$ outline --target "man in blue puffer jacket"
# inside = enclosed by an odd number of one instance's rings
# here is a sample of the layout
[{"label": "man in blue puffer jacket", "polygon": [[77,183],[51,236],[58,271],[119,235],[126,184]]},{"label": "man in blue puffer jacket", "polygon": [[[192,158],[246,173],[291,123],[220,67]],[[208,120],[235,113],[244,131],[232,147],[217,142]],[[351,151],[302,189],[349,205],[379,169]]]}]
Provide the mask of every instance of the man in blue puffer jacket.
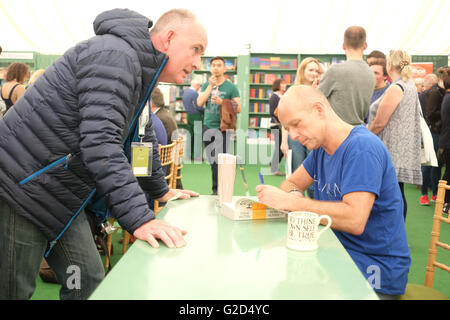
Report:
[{"label": "man in blue puffer jacket", "polygon": [[[164,180],[157,148],[153,148],[153,175],[139,184],[131,169],[124,150],[129,143],[127,139],[135,130],[142,103],[159,81],[181,84],[186,76],[200,67],[200,59],[207,45],[206,31],[191,12],[184,10],[172,10],[162,15],[153,28],[149,19],[135,12],[124,9],[116,9],[100,14],[94,21],[95,37],[80,43],[70,49],[51,66],[0,121],[0,250],[2,257],[0,261],[0,299],[29,299],[34,292],[36,275],[45,252],[48,262],[62,286],[60,294],[61,299],[87,299],[104,277],[104,270],[83,209],[95,193],[104,200],[111,213],[125,229],[139,239],[149,242],[154,248],[159,246],[157,239],[161,239],[168,247],[180,247],[185,245],[183,235],[187,232],[160,220],[156,220],[153,212],[149,209],[143,189],[153,198],[164,202],[181,192],[183,199],[199,195],[191,191],[170,190]],[[72,273],[67,270],[77,271],[81,280],[67,284]],[[151,140],[157,146],[154,135]]]}]

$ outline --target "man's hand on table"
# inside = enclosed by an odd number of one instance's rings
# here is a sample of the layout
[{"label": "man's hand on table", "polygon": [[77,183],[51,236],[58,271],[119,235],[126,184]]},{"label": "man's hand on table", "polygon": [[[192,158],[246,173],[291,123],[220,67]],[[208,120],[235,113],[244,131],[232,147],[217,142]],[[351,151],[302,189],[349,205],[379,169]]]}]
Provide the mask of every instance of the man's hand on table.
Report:
[{"label": "man's hand on table", "polygon": [[[170,248],[178,247],[179,248],[185,245],[185,242],[183,237],[187,232],[169,224],[169,223],[163,220],[158,220],[154,219],[138,227],[133,234],[137,238],[141,240],[146,241],[154,248],[158,248],[159,246],[157,239],[161,240]],[[169,191],[163,196],[157,200],[161,202],[166,202],[175,197],[178,199],[188,199],[192,197],[197,197],[200,195],[192,190],[169,189]]]},{"label": "man's hand on table", "polygon": [[169,189],[169,190],[165,195],[158,199],[156,199],[157,201],[162,202],[166,202],[176,196],[180,193],[180,196],[176,199],[188,199],[191,197],[198,197],[199,195],[199,193],[190,190],[174,189]]},{"label": "man's hand on table", "polygon": [[170,249],[175,247],[179,248],[185,245],[185,242],[183,237],[187,232],[169,224],[167,221],[154,219],[137,228],[133,234],[136,238],[141,240],[146,241],[154,248],[159,248],[159,244],[157,239],[161,239]]}]

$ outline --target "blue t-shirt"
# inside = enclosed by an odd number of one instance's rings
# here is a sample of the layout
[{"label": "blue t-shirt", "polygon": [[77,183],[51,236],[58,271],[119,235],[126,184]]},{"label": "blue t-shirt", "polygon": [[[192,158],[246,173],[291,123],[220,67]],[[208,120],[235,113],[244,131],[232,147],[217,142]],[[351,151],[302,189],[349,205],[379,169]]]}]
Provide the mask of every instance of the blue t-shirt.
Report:
[{"label": "blue t-shirt", "polygon": [[198,93],[195,89],[191,88],[187,88],[183,93],[182,99],[183,103],[183,105],[187,113],[191,114],[195,114],[195,113],[199,114],[203,112],[203,108],[198,107],[197,100],[199,94]]},{"label": "blue t-shirt", "polygon": [[[407,283],[409,269],[411,262],[403,215],[403,201],[390,154],[380,139],[362,125],[354,128],[349,135],[332,156],[328,155],[322,147],[312,151],[302,164],[310,176],[314,178],[314,196],[316,200],[331,201],[341,201],[345,194],[355,192],[368,192],[373,193],[377,196],[363,233],[359,236],[333,230],[360,270],[375,290],[383,294],[398,295],[403,294]],[[380,276],[376,279],[377,271]]]}]

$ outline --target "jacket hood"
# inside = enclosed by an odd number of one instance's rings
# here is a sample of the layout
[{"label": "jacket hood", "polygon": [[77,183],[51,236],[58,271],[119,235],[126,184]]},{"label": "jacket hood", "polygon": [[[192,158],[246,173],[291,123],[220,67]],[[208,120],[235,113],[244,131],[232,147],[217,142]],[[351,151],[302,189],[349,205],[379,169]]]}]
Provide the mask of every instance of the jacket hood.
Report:
[{"label": "jacket hood", "polygon": [[153,78],[154,74],[150,75],[145,69],[152,69],[160,65],[167,56],[156,49],[151,41],[149,29],[153,26],[152,20],[136,12],[126,9],[113,9],[102,13],[97,16],[93,23],[95,35],[114,35],[126,41],[136,52],[143,69],[143,89],[149,85],[149,81]]}]

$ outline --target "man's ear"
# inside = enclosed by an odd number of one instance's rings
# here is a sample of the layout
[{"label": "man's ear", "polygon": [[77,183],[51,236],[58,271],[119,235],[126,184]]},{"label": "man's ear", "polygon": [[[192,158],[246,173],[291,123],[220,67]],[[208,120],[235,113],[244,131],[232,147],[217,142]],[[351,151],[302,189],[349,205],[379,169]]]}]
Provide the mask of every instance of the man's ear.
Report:
[{"label": "man's ear", "polygon": [[324,119],[325,117],[325,106],[320,102],[315,102],[313,105],[313,109],[316,110],[318,115],[320,119]]},{"label": "man's ear", "polygon": [[364,50],[368,49],[367,48],[367,42],[365,42],[364,46]]},{"label": "man's ear", "polygon": [[164,34],[163,45],[165,50],[167,51],[170,45],[170,44],[173,39],[175,35],[175,32],[173,30],[169,30]]}]

